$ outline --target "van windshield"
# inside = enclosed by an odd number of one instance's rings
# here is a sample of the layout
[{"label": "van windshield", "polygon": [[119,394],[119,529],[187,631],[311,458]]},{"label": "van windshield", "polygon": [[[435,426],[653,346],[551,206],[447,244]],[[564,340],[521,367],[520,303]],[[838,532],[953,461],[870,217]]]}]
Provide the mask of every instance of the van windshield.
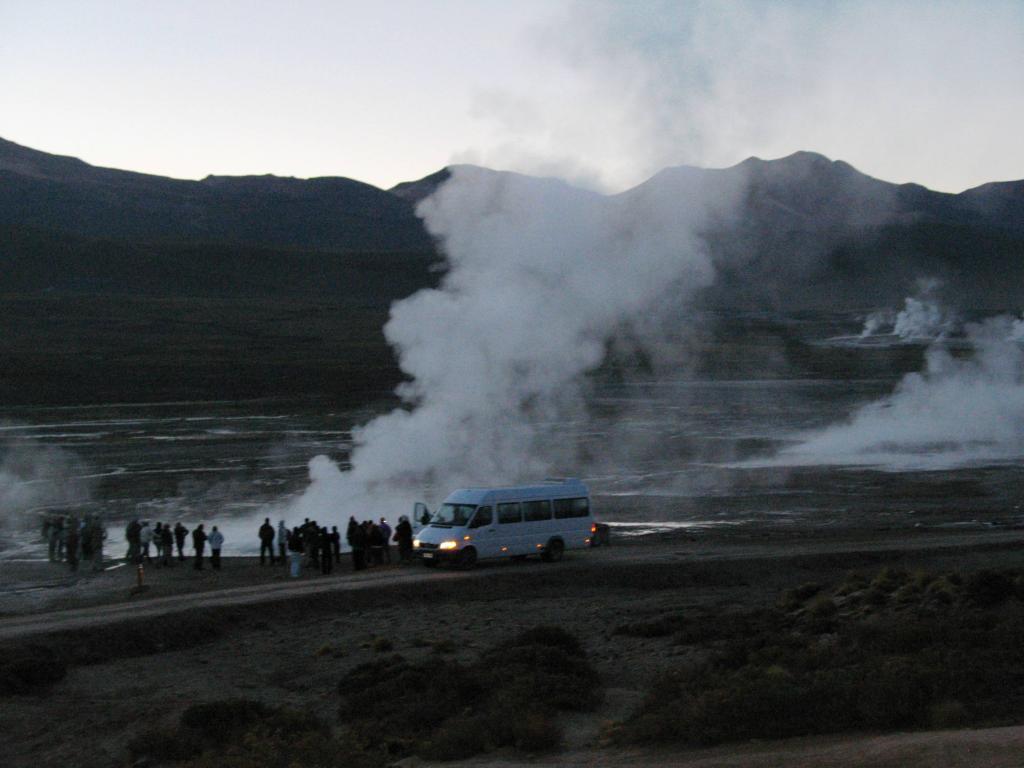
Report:
[{"label": "van windshield", "polygon": [[475,505],[445,503],[434,514],[430,521],[431,525],[456,526],[465,526],[472,516],[476,508]]}]

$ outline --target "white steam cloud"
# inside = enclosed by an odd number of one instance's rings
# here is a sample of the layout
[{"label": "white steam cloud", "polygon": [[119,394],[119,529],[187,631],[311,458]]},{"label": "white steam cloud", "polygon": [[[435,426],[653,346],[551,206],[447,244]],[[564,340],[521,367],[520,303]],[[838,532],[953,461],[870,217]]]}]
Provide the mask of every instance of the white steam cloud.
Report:
[{"label": "white steam cloud", "polygon": [[1014,460],[1024,457],[1024,352],[1013,339],[1014,321],[1009,317],[1001,317],[965,327],[972,353],[965,357],[955,357],[941,342],[927,350],[925,371],[906,375],[891,395],[860,408],[846,422],[800,436],[800,443],[780,452],[771,463],[786,465],[868,465],[896,469],[943,469],[967,465]]},{"label": "white steam cloud", "polygon": [[322,455],[310,461],[311,486],[292,511],[308,517],[339,508],[358,516],[370,508],[407,511],[410,491],[432,490],[441,496],[453,486],[542,478],[554,467],[574,470],[574,446],[545,438],[544,425],[576,415],[582,405],[584,375],[603,361],[607,341],[625,324],[645,317],[656,307],[682,301],[714,278],[710,260],[694,233],[699,208],[655,190],[608,198],[550,179],[539,179],[458,166],[450,180],[418,209],[447,256],[449,271],[439,289],[422,291],[394,305],[385,332],[411,381],[399,390],[405,405],[355,431],[350,470],[344,471]]},{"label": "white steam cloud", "polygon": [[0,525],[6,526],[37,522],[25,516],[38,508],[80,505],[90,499],[92,489],[86,468],[77,456],[58,447],[36,445],[32,443],[13,443],[0,447]]},{"label": "white steam cloud", "polygon": [[883,310],[873,313],[866,318],[860,338],[865,339],[881,334],[891,334],[903,342],[910,343],[930,342],[944,339],[957,330],[960,323],[958,315],[944,307],[937,297],[942,282],[934,279],[920,279],[918,283],[918,291],[915,296],[906,298],[903,309],[898,312]]},{"label": "white steam cloud", "polygon": [[947,191],[959,191],[985,181],[1022,176],[1024,152],[1014,130],[1024,118],[1019,94],[1024,91],[1024,4],[1010,0],[992,0],[983,4],[945,0],[892,3],[875,0],[841,3],[646,0],[642,4],[611,0],[577,0],[534,31],[532,58],[548,65],[525,92],[493,87],[477,94],[475,114],[493,125],[494,141],[462,156],[468,160],[534,173],[553,173],[621,190],[671,165],[730,166],[749,156],[781,157],[803,149],[844,160],[872,175],[894,181],[911,181]]}]

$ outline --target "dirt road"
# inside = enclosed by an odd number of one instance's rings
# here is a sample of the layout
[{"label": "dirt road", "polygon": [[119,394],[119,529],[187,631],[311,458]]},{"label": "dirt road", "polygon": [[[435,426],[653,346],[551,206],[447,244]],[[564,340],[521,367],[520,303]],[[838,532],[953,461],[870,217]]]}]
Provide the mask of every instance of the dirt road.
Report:
[{"label": "dirt road", "polygon": [[196,591],[187,566],[172,587],[177,593],[164,596],[132,591],[133,575],[128,568],[118,575],[122,588],[109,592],[107,603],[0,618],[0,641],[57,631],[64,631],[140,618],[161,616],[195,608],[214,608],[272,602],[302,596],[418,584],[433,580],[476,579],[507,575],[513,566],[519,573],[551,568],[584,572],[596,568],[633,563],[688,563],[795,558],[806,556],[925,552],[960,556],[969,551],[1024,546],[1024,529],[962,532],[924,532],[908,537],[904,531],[897,537],[883,533],[861,533],[850,538],[689,541],[649,542],[629,542],[608,548],[568,553],[563,563],[547,564],[536,561],[513,564],[507,561],[485,563],[471,572],[443,569],[385,567],[354,574],[346,572],[332,577],[318,577],[243,585],[247,575],[260,572],[250,558],[239,558],[249,569],[236,567],[215,576],[233,584],[229,587]]}]

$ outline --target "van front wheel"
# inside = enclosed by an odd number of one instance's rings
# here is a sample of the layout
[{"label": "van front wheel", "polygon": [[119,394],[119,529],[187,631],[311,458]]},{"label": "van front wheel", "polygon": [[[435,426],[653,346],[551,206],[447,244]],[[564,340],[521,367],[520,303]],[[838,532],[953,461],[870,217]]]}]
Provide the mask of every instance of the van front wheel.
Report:
[{"label": "van front wheel", "polygon": [[474,568],[477,561],[477,550],[473,547],[466,547],[461,553],[458,560],[458,564],[460,568],[467,570]]},{"label": "van front wheel", "polygon": [[564,551],[564,545],[561,540],[555,539],[550,541],[542,552],[541,558],[546,562],[556,562],[562,559]]}]

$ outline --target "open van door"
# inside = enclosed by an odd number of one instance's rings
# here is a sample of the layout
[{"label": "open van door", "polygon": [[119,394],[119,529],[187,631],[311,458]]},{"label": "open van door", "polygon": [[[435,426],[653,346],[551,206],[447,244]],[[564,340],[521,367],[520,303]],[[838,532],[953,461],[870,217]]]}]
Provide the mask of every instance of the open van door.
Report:
[{"label": "open van door", "polygon": [[418,528],[425,526],[424,516],[426,516],[426,520],[429,521],[431,514],[426,504],[418,501],[414,506],[413,519],[412,521],[414,526]]}]

